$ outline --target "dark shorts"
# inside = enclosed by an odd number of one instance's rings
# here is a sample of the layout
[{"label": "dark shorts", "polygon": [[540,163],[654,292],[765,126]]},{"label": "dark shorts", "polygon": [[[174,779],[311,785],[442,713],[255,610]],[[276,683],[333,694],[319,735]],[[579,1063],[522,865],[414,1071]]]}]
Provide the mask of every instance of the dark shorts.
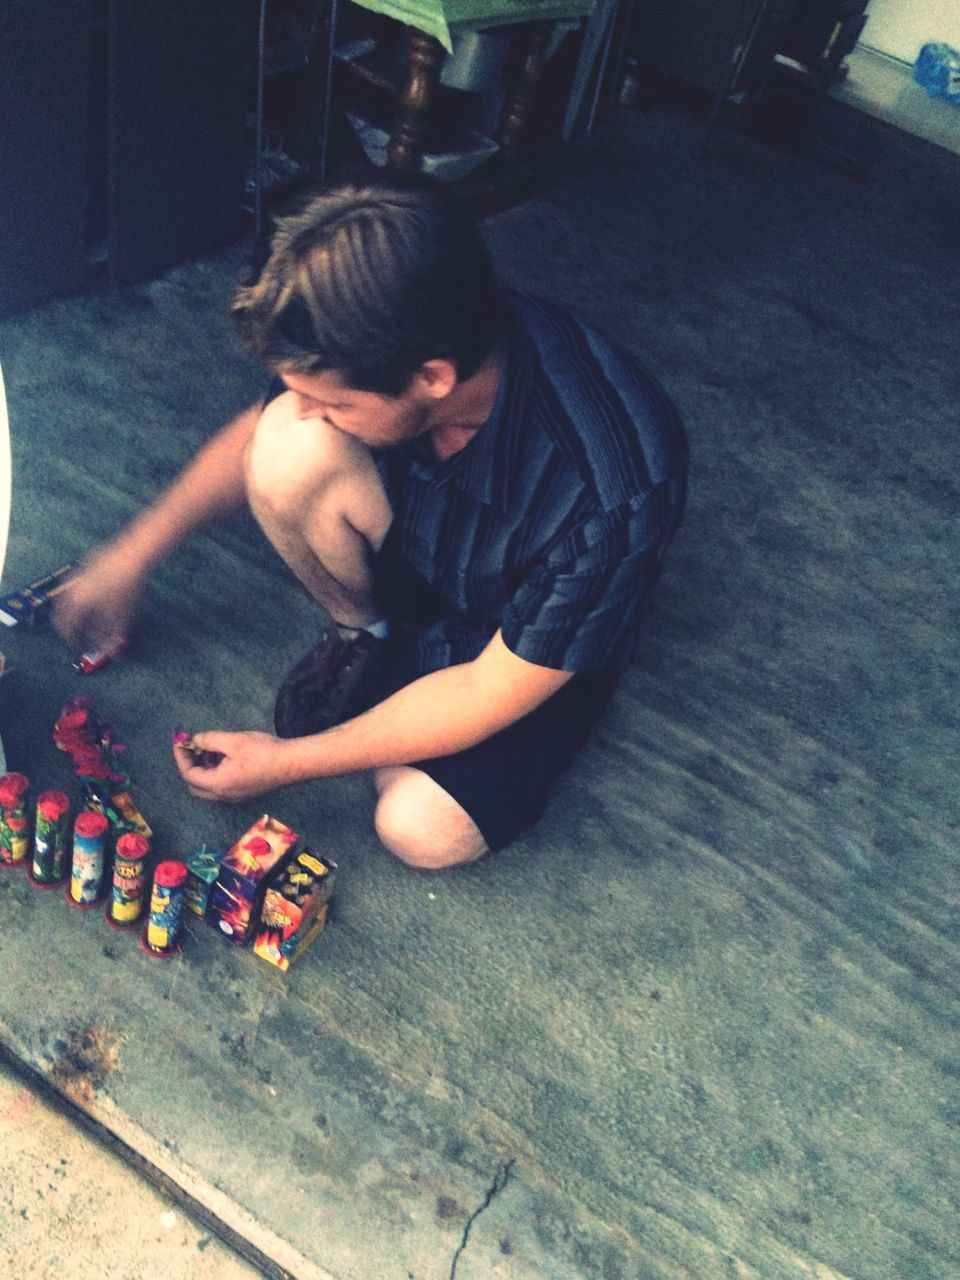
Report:
[{"label": "dark shorts", "polygon": [[[454,755],[418,762],[414,765],[433,779],[471,816],[491,851],[504,847],[542,815],[554,781],[568,768],[610,699],[618,677],[610,672],[586,672],[577,675],[532,713],[475,746]],[[416,654],[418,636],[436,620],[449,616],[443,598],[400,556],[392,529],[373,566],[379,600],[393,627],[391,657],[382,676],[366,700],[368,707],[413,681],[422,671]]]},{"label": "dark shorts", "polygon": [[[473,747],[456,754],[420,762],[413,765],[428,775],[468,813],[492,851],[506,846],[542,815],[554,781],[569,767],[609,700],[617,679],[608,672],[579,673],[533,712]],[[405,646],[401,640],[388,668],[367,705],[380,701],[417,677],[404,658]]]},{"label": "dark shorts", "polygon": [[577,676],[532,713],[468,750],[416,765],[456,800],[476,824],[491,851],[504,847],[542,815],[554,781],[569,767],[609,699],[609,688],[600,695],[588,676]]}]

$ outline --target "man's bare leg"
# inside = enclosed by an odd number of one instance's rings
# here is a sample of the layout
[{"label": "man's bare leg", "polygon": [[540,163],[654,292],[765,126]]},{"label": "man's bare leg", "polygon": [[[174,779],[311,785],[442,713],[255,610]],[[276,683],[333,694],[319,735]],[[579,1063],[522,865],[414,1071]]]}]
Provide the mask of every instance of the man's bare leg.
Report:
[{"label": "man's bare leg", "polygon": [[[381,547],[393,516],[369,451],[362,443],[317,419],[299,419],[295,398],[288,393],[271,402],[261,418],[245,459],[248,501],[266,536],[303,584],[341,626],[361,627],[377,619],[369,556]],[[379,769],[374,777],[379,795],[375,818],[377,833],[388,850],[411,866],[435,870],[478,859],[488,850],[481,833],[460,805],[424,772],[405,766]]]},{"label": "man's bare leg", "polygon": [[364,444],[319,419],[298,417],[295,397],[287,392],[270,403],[260,419],[246,456],[246,480],[249,505],[268,539],[310,593],[327,609],[336,622],[347,627],[363,627],[379,618],[373,591],[369,557],[381,547],[393,516],[370,453]]},{"label": "man's bare leg", "polygon": [[489,850],[477,826],[462,807],[436,782],[421,770],[409,765],[377,769],[375,779],[379,798],[375,814],[375,826],[380,840],[389,851],[408,865],[421,869],[438,870],[477,860]]}]

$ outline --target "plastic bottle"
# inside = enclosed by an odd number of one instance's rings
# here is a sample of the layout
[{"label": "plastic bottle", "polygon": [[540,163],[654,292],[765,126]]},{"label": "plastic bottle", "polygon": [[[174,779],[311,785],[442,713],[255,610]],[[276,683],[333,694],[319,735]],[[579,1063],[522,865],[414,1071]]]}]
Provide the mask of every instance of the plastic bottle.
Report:
[{"label": "plastic bottle", "polygon": [[914,79],[932,96],[941,97],[960,107],[960,52],[943,42],[930,42],[922,46],[914,66]]}]

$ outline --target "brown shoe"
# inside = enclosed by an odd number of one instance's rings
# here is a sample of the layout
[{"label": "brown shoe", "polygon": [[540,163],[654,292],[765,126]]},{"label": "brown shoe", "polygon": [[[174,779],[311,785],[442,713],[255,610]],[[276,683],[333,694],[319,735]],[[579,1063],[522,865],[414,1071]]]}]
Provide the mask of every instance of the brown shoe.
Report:
[{"label": "brown shoe", "polygon": [[381,665],[389,644],[362,629],[354,638],[346,639],[332,628],[292,669],[283,681],[276,699],[274,719],[277,736],[286,738],[299,737],[324,731],[357,713],[362,704],[362,697],[375,671]]}]

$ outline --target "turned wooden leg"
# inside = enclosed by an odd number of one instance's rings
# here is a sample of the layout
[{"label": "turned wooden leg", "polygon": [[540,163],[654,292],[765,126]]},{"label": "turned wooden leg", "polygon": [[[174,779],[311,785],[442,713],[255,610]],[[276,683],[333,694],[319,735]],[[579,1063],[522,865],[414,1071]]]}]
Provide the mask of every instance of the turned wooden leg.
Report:
[{"label": "turned wooden leg", "polygon": [[390,168],[403,169],[415,169],[420,167],[422,156],[422,145],[430,107],[444,52],[443,46],[433,37],[411,27],[409,31],[408,56],[408,73],[401,97],[398,117],[388,148],[388,160]]},{"label": "turned wooden leg", "polygon": [[540,21],[527,24],[522,58],[515,78],[507,93],[500,124],[499,142],[504,162],[509,165],[515,161],[520,153],[524,133],[542,74],[543,66],[543,54],[554,24],[548,21]]}]

